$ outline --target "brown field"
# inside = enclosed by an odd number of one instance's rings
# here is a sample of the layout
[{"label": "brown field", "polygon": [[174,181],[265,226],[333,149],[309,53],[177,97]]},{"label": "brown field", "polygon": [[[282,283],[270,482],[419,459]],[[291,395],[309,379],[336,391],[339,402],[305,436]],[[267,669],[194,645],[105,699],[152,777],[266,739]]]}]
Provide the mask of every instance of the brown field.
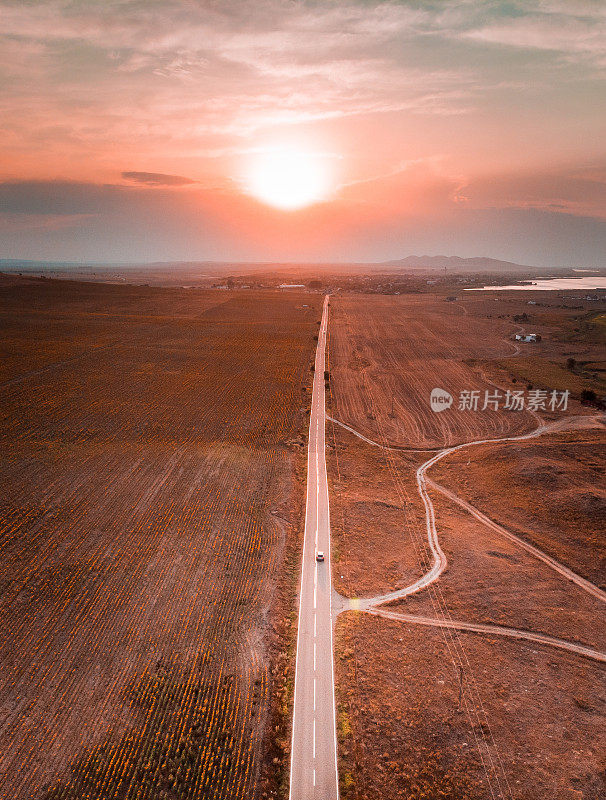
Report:
[{"label": "brown field", "polygon": [[438,496],[433,501],[439,521],[440,542],[448,560],[448,567],[435,586],[399,601],[391,610],[434,617],[444,613],[458,620],[494,624],[542,633],[592,647],[606,653],[606,628],[604,624],[604,603],[592,597],[557,574],[544,564],[512,543],[492,532],[449,501]]},{"label": "brown field", "polygon": [[[331,534],[333,554],[333,578],[336,591],[347,597],[374,595],[387,590],[397,589],[412,582],[423,573],[420,558],[428,556],[425,544],[414,533],[424,525],[421,503],[411,502],[415,495],[414,472],[418,456],[394,456],[361,441],[339,427],[328,423],[328,460],[332,468],[330,478],[331,502]],[[390,469],[393,462],[402,465],[400,472],[393,478]]]},{"label": "brown field", "polygon": [[514,352],[514,344],[507,339],[516,326],[503,320],[470,316],[461,304],[448,302],[432,295],[338,297],[332,302],[329,356],[331,383],[331,407],[333,416],[378,442],[417,448],[451,445],[474,438],[487,438],[522,433],[535,427],[533,419],[526,412],[494,413],[474,413],[453,408],[439,414],[430,411],[429,395],[434,386],[446,389],[457,399],[462,390],[494,390],[494,386],[467,362],[475,360],[499,359]]},{"label": "brown field", "polygon": [[[433,296],[336,296],[331,303],[330,344],[330,415],[383,447],[366,442],[334,422],[328,428],[335,587],[344,596],[367,598],[409,586],[431,567],[423,506],[415,480],[416,469],[442,447],[478,440],[520,435],[557,420],[561,430],[524,441],[479,445],[452,453],[428,470],[427,479],[445,487],[508,531],[598,586],[604,582],[603,553],[604,493],[599,487],[604,468],[604,427],[597,410],[578,403],[581,389],[601,387],[601,372],[565,366],[568,356],[600,366],[605,352],[587,319],[590,310],[553,308],[568,301],[544,298],[545,306],[528,308],[525,297],[473,295],[451,304]],[[348,612],[337,623],[337,674],[340,709],[340,773],[344,797],[485,800],[492,798],[589,800],[606,795],[602,754],[605,742],[598,723],[606,704],[604,663],[549,644],[383,618]],[[440,542],[448,563],[443,574],[427,588],[383,607],[387,612],[502,626],[606,652],[604,603],[498,531],[489,527],[428,483]],[[429,409],[429,392],[437,386],[457,397],[462,389],[528,388],[570,389],[571,399],[567,412],[459,411],[454,407],[437,415]],[[523,350],[509,339],[516,329],[512,316],[527,312],[539,323],[525,326],[542,334],[544,341]],[[464,670],[459,712],[459,666]],[[528,373],[520,371],[521,353]]]},{"label": "brown field", "polygon": [[252,294],[4,279],[1,287],[2,349],[2,497],[0,569],[2,596],[0,727],[0,796],[12,800],[142,798],[250,798],[280,779],[281,757],[268,732],[283,689],[277,670],[286,633],[283,565],[298,542],[303,514],[301,431],[305,430],[309,368],[320,303],[316,297],[260,292]]},{"label": "brown field", "polygon": [[[350,612],[337,622],[338,647],[341,657],[336,659],[339,711],[339,743],[342,798],[347,799],[401,798],[405,800],[482,800],[499,797],[526,800],[597,800],[604,797],[604,668],[574,654],[555,654],[528,643],[461,633],[457,643],[440,631]],[[464,651],[464,692],[459,705],[459,670],[453,666],[452,653]]]},{"label": "brown field", "polygon": [[[519,292],[504,292],[491,299],[481,292],[476,292],[462,298],[461,305],[475,318],[507,321],[512,331],[537,332],[543,337],[539,345],[529,344],[514,345],[515,351],[505,359],[497,359],[476,363],[479,367],[484,366],[492,379],[509,385],[512,380],[536,387],[570,391],[574,400],[579,400],[582,389],[592,389],[599,396],[606,396],[606,329],[604,322],[603,302],[585,300],[578,297],[578,292],[561,293],[550,291],[544,291],[521,297]],[[575,363],[572,369],[567,367],[568,358],[573,358]],[[537,305],[529,306],[527,301],[530,296]],[[521,315],[526,315],[527,320],[515,321]]]},{"label": "brown field", "polygon": [[[12,800],[165,800],[283,796],[287,779],[289,694],[291,688],[299,543],[304,515],[305,439],[313,352],[321,295],[98,284],[0,276],[2,443],[0,539],[0,669],[0,797]],[[523,548],[529,544],[604,589],[604,433],[599,410],[579,404],[582,389],[605,393],[604,325],[597,304],[542,292],[533,307],[518,293],[461,293],[454,303],[437,294],[333,295],[329,323],[329,421],[327,435],[335,588],[357,608],[361,599],[404,588],[420,578],[433,564],[415,471],[443,446],[527,434],[543,422],[573,422],[529,440],[477,445],[451,453],[426,473],[446,569],[430,587],[383,607],[384,612],[507,627],[606,652],[604,603]],[[606,703],[604,662],[548,643],[447,628],[348,611],[335,624],[340,776],[343,799],[420,800],[596,800],[606,795],[603,722]],[[531,387],[571,390],[568,412],[461,411],[457,407],[459,392]],[[453,408],[436,415],[428,405],[432,388],[446,389],[456,398]],[[538,345],[516,345],[510,337],[523,327],[544,337]],[[460,504],[468,503],[498,527],[480,521]]]},{"label": "brown field", "polygon": [[[333,443],[329,459],[333,491],[332,524],[336,552],[335,587],[346,596],[394,590],[409,582],[409,575],[422,572],[426,557],[423,507],[416,488],[414,470],[438,448],[480,438],[495,438],[528,432],[537,426],[534,418],[528,412],[460,411],[455,407],[439,414],[430,411],[429,396],[434,386],[448,390],[456,399],[462,389],[492,391],[496,388],[468,363],[470,359],[498,358],[512,350],[506,323],[478,320],[461,312],[461,308],[437,297],[415,296],[339,297],[332,301],[329,350],[330,380],[330,414],[379,444],[407,448],[430,448],[416,453],[384,449],[367,444],[339,426],[329,423],[328,441]],[[387,520],[381,502],[388,505],[393,524]],[[353,558],[341,560],[341,553],[351,552]],[[368,528],[374,513],[377,527]]]},{"label": "brown field", "polygon": [[[584,577],[598,584],[606,580],[606,542],[603,533],[606,522],[606,490],[603,485],[604,463],[604,431],[590,429],[571,433],[547,435],[537,440],[477,448],[472,458],[464,451],[455,453],[436,465],[431,474],[433,480],[446,485],[474,506],[502,525],[569,566]],[[498,484],[507,486],[508,502],[499,501]]]}]

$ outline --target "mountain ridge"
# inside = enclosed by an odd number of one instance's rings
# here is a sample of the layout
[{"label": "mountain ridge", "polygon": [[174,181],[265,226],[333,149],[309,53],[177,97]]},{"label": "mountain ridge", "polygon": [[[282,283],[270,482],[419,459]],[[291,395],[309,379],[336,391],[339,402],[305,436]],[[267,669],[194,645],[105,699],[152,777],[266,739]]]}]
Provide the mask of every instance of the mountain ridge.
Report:
[{"label": "mountain ridge", "polygon": [[474,257],[466,258],[455,256],[420,256],[412,255],[401,259],[391,260],[382,262],[382,266],[407,267],[420,269],[424,268],[441,269],[500,271],[530,271],[542,268],[486,257]]}]

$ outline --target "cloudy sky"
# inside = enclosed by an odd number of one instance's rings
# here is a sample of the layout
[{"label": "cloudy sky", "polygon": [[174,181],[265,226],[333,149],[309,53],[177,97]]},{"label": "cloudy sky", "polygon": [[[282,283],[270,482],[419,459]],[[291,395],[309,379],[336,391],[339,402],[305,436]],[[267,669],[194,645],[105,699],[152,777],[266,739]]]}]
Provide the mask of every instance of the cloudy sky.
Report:
[{"label": "cloudy sky", "polygon": [[[375,261],[418,253],[492,256],[538,265],[606,265],[606,3],[602,0],[481,0],[378,2],[361,0],[0,0],[0,257],[109,261],[188,260],[302,260]],[[277,153],[302,159],[304,175],[321,176],[317,197],[302,207],[281,209],[263,197],[264,164]]]}]

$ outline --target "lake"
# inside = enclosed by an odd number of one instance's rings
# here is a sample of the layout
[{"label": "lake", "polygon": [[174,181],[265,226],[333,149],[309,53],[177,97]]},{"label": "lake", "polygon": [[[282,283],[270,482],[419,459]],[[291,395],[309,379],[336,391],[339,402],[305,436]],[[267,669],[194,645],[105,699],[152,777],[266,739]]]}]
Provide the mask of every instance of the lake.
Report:
[{"label": "lake", "polygon": [[485,291],[508,290],[526,290],[524,291],[583,289],[587,290],[606,289],[606,277],[584,277],[582,278],[568,278],[538,279],[531,285],[511,285],[478,287],[477,289],[466,288],[464,291]]}]

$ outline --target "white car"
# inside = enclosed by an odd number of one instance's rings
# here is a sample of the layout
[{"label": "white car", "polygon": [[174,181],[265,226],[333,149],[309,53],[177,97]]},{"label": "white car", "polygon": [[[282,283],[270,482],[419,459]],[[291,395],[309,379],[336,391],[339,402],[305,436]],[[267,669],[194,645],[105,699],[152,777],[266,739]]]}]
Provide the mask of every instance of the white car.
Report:
[{"label": "white car", "polygon": [[324,554],[322,551],[318,551],[316,554],[316,561],[319,562],[323,562],[324,560]]}]

